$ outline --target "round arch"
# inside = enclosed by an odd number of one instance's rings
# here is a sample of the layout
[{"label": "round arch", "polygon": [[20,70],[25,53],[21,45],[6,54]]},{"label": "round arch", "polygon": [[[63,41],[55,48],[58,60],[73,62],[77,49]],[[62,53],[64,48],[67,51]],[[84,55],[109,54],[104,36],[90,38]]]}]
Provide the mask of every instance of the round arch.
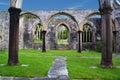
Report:
[{"label": "round arch", "polygon": [[120,1],[116,0],[115,1],[120,7]]},{"label": "round arch", "polygon": [[95,12],[93,13],[92,13],[85,17],[84,19],[79,26],[80,27],[80,31],[83,31],[83,26],[85,23],[89,23],[89,24],[93,25],[91,22],[87,21],[91,16],[100,15],[101,17],[100,12]]},{"label": "round arch", "polygon": [[[39,16],[37,16],[37,15],[30,12],[25,12],[21,14],[20,13],[20,18],[25,15],[28,14],[32,15],[39,19],[39,22],[37,22],[33,25],[32,29],[36,26],[34,25],[41,24],[39,25],[43,26],[43,24]],[[43,28],[43,27],[42,26],[42,28]]]},{"label": "round arch", "polygon": [[40,20],[41,25],[43,25],[43,24],[39,16],[37,16],[37,15],[30,12],[25,12],[21,14],[20,13],[20,17],[21,17],[26,14],[29,14],[34,16]]},{"label": "round arch", "polygon": [[72,20],[76,22],[77,26],[78,27],[79,27],[78,24],[77,19],[76,21],[75,17],[68,13],[64,12],[59,12],[55,14],[54,14],[51,16],[50,17],[47,21],[46,24],[45,28],[46,27],[47,30],[48,28],[49,23],[57,16],[62,15],[64,15],[70,17]]}]

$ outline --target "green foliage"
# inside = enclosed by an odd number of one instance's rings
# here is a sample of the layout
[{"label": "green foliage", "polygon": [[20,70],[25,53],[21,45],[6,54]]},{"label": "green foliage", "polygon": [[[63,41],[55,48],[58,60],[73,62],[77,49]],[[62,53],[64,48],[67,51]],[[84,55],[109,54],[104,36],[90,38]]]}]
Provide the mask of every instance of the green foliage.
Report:
[{"label": "green foliage", "polygon": [[58,31],[58,34],[61,40],[62,39],[67,39],[68,37],[68,31],[69,30],[65,29],[62,34],[61,30],[59,33]]},{"label": "green foliage", "polygon": [[26,14],[23,16],[27,19],[35,19],[37,17],[35,16],[30,14]]},{"label": "green foliage", "polygon": [[68,40],[66,39],[58,39],[58,44],[68,44]]},{"label": "green foliage", "polygon": [[42,43],[42,39],[39,40],[35,39],[34,38],[34,43]]}]

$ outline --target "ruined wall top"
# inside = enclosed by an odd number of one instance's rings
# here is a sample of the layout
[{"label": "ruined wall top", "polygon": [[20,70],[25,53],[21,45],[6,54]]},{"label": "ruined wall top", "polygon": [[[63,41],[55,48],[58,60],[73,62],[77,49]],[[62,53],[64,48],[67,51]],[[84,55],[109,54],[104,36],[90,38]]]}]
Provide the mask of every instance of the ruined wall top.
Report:
[{"label": "ruined wall top", "polygon": [[40,18],[43,25],[44,26],[48,26],[46,24],[50,22],[50,20],[57,16],[62,15],[64,15],[70,17],[75,21],[76,21],[78,25],[82,23],[81,22],[91,15],[94,14],[96,14],[100,12],[97,10],[81,10],[77,9],[79,10],[47,10],[33,11],[25,11],[21,13],[21,15],[24,14],[28,13],[33,14],[39,17]]}]

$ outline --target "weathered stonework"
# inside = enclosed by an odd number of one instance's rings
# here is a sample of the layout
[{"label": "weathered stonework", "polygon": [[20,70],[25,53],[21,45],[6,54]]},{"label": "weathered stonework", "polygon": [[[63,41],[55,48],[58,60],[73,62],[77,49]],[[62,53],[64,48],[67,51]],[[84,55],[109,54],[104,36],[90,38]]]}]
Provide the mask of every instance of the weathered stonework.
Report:
[{"label": "weathered stonework", "polygon": [[[77,31],[82,31],[83,27],[84,24],[88,22],[89,22],[91,26],[92,26],[95,31],[94,36],[95,36],[92,44],[90,44],[88,48],[94,49],[96,48],[96,44],[97,36],[101,36],[100,18],[89,18],[93,15],[98,14],[98,15],[100,14],[98,10],[41,10],[39,11],[25,11],[21,12],[20,24],[19,25],[19,49],[29,48],[33,49],[42,49],[42,42],[41,44],[37,44],[33,42],[34,37],[33,33],[35,28],[35,25],[39,23],[42,25],[42,30],[43,30],[47,31],[46,36],[46,48],[49,49],[60,49],[63,47],[67,49],[77,49],[78,45],[78,36]],[[119,52],[120,52],[120,4],[114,0],[113,1],[113,9],[114,9],[112,14],[113,22],[113,33],[114,51]],[[9,15],[7,11],[1,11],[0,14],[0,50],[8,50],[9,34]],[[69,40],[68,38],[69,44],[65,45],[59,45],[57,44],[56,31],[56,27],[62,23],[66,24],[69,30]],[[70,17],[70,19],[66,20],[62,19],[58,20],[52,19],[59,15],[64,15]],[[34,19],[27,19],[21,15],[23,15],[28,13],[34,15],[38,18]],[[81,46],[84,50],[84,46],[85,45]]]},{"label": "weathered stonework", "polygon": [[1,35],[0,42],[0,50],[7,50],[8,49],[9,35],[9,16],[8,12],[4,11],[0,12],[0,37]]}]

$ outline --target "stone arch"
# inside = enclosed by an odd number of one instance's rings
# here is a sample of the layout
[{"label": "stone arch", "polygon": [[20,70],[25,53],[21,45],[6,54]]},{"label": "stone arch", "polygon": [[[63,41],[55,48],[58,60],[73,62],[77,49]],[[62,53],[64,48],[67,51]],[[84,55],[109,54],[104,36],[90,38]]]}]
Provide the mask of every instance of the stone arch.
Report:
[{"label": "stone arch", "polygon": [[[20,15],[21,20],[23,15],[24,17],[25,14],[29,14],[34,16],[35,18],[34,17],[32,21],[31,19],[29,24],[29,20],[27,20],[28,24],[26,27],[21,27],[24,25],[20,26],[20,27],[24,28],[22,30],[23,34],[22,32],[23,37],[23,41],[24,45],[23,48],[33,48],[37,49],[41,47],[39,47],[40,43],[39,45],[34,43],[34,33],[36,25],[39,24],[42,26],[41,28],[43,29],[43,23],[41,21],[40,17],[37,15],[33,13],[29,12],[25,12],[21,14]],[[28,17],[28,19],[29,19],[29,18]],[[23,18],[23,20],[24,20],[24,19]]]},{"label": "stone arch", "polygon": [[120,5],[120,1],[116,0],[114,1],[119,5]]},{"label": "stone arch", "polygon": [[74,22],[75,20],[76,25],[77,23],[77,28],[78,26],[79,28],[77,20],[75,18],[75,17],[68,13],[64,12],[60,12],[56,13],[50,16],[51,17],[47,20],[46,24],[47,25],[45,26],[47,30],[48,28],[48,26],[51,21],[57,16],[60,15],[64,15],[70,17]]},{"label": "stone arch", "polygon": [[[98,15],[100,15],[100,12],[95,12],[93,13],[92,13],[85,17],[84,19],[79,26],[80,27],[80,31],[83,31],[83,26],[91,16]],[[91,25],[91,22],[90,23]]]},{"label": "stone arch", "polygon": [[96,31],[96,27],[93,22],[89,21],[88,21],[85,23],[91,26],[89,27],[91,27],[93,31]]},{"label": "stone arch", "polygon": [[[68,33],[67,32],[68,36],[67,39],[68,37],[68,44],[69,42],[70,34],[71,30],[69,26],[70,25],[65,23],[62,23],[58,24],[56,27],[55,25],[56,31],[57,32],[59,27],[62,25],[67,29]],[[56,37],[58,37],[57,33],[56,32]],[[56,42],[58,42],[57,40]],[[58,38],[57,39],[58,41]]]},{"label": "stone arch", "polygon": [[[96,32],[96,27],[94,23],[90,21],[88,21],[89,18],[96,15],[100,15],[101,16],[99,11],[97,11],[92,13],[88,15],[87,15],[81,23],[79,27],[80,27],[80,31],[83,31],[83,25],[87,23],[87,24],[91,25],[93,30],[92,39],[92,43],[89,45],[87,45],[92,47],[87,47],[86,50],[88,48],[89,50],[89,48],[93,50],[96,48],[96,44],[95,46],[96,42],[95,34]],[[82,46],[83,50],[84,48],[85,50],[84,45]],[[83,44],[82,41],[80,42]],[[81,35],[82,35],[82,34],[81,33]]]},{"label": "stone arch", "polygon": [[[21,17],[26,14],[29,14],[35,16],[38,20],[39,18],[39,22],[34,23],[32,28],[30,29],[34,29],[35,25],[39,24],[38,23],[43,26],[42,20],[41,19],[39,16],[33,13],[29,12],[25,12],[25,13],[20,14],[20,18]],[[42,26],[42,31],[43,29],[43,28]]]},{"label": "stone arch", "polygon": [[25,12],[25,13],[20,14],[20,18],[21,17],[26,14],[30,14],[34,16],[40,20],[41,25],[43,25],[43,24],[40,17],[37,15],[33,13],[29,12]]},{"label": "stone arch", "polygon": [[72,30],[71,26],[68,22],[64,20],[61,20],[57,23],[56,23],[55,27],[56,31],[58,27],[63,24],[64,25],[65,25],[67,29],[71,32]]}]

